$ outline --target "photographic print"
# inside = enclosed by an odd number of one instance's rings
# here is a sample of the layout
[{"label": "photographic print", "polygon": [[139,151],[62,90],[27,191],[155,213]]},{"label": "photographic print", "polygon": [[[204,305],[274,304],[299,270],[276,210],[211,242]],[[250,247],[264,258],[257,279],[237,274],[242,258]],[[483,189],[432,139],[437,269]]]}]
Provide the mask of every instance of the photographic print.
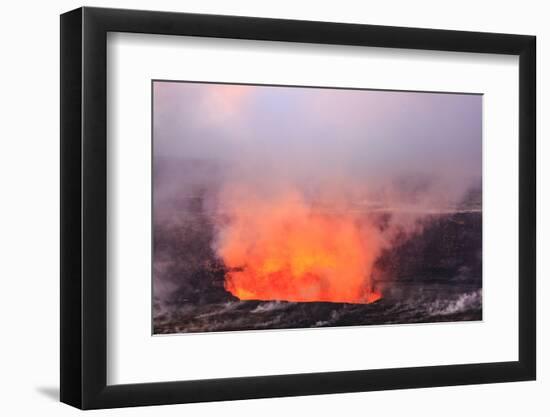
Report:
[{"label": "photographic print", "polygon": [[162,334],[471,321],[482,320],[482,94],[477,94],[238,84],[153,80],[152,85],[153,208],[152,229],[153,334]]}]

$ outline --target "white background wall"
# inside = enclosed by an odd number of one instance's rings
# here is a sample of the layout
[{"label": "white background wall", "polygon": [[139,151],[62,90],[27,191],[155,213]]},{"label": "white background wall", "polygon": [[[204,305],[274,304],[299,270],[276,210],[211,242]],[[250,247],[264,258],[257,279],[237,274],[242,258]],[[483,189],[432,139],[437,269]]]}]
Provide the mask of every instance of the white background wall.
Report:
[{"label": "white background wall", "polygon": [[[2,147],[0,166],[0,188],[3,194],[0,209],[0,270],[2,298],[0,302],[1,339],[0,348],[0,410],[3,415],[74,415],[78,411],[57,402],[58,391],[59,229],[59,13],[81,6],[81,2],[64,0],[55,2],[4,2],[1,15],[0,114]],[[547,356],[550,340],[550,328],[545,321],[550,315],[550,303],[543,301],[550,296],[548,252],[550,248],[550,222],[539,213],[550,210],[549,192],[543,193],[543,186],[550,177],[550,168],[541,162],[550,160],[549,147],[542,141],[548,130],[544,117],[550,84],[543,74],[549,71],[550,47],[550,28],[544,1],[462,1],[449,2],[421,0],[409,1],[274,1],[241,0],[145,1],[89,1],[85,5],[318,20],[530,34],[538,36],[538,128],[539,194],[538,337],[539,361],[537,382],[320,396],[100,411],[98,415],[180,415],[184,413],[195,416],[225,415],[298,415],[302,413],[331,416],[346,413],[413,416],[516,415],[544,416],[550,414],[550,361]]]}]

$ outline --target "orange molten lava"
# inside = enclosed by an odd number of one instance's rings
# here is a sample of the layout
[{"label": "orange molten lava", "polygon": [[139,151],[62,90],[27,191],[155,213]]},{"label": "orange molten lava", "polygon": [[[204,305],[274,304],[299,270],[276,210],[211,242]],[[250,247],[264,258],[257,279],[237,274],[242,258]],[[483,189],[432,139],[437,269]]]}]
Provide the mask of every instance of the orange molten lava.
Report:
[{"label": "orange molten lava", "polygon": [[284,300],[298,302],[324,301],[328,302],[371,303],[381,298],[381,294],[372,290],[370,275],[373,263],[378,252],[376,233],[360,223],[356,217],[349,212],[341,211],[324,212],[312,209],[298,193],[290,192],[269,201],[237,198],[227,205],[231,221],[222,228],[217,250],[228,269],[225,279],[225,289],[242,300]]}]

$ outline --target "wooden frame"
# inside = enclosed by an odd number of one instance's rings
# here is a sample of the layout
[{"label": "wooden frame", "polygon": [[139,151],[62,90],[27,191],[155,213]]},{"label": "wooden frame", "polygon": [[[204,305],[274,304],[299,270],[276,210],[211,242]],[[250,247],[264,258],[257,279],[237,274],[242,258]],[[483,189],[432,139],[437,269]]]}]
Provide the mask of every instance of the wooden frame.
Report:
[{"label": "wooden frame", "polygon": [[[536,378],[536,293],[535,268],[536,244],[535,37],[529,36],[287,20],[93,8],[81,8],[61,15],[61,401],[84,409],[333,393],[531,380]],[[106,169],[107,150],[106,141],[106,36],[110,31],[140,33],[384,47],[519,55],[519,278],[519,361],[507,362],[269,376],[107,386],[106,299],[107,180]]]}]

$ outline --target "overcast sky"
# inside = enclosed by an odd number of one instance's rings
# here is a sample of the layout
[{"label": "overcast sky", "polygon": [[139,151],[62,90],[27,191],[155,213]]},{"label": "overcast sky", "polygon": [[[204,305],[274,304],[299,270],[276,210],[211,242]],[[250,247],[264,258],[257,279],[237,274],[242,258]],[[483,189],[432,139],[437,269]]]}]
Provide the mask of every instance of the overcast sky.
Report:
[{"label": "overcast sky", "polygon": [[206,159],[222,162],[233,167],[240,177],[283,178],[290,181],[323,181],[333,177],[350,178],[375,184],[415,175],[430,178],[453,187],[466,188],[480,180],[482,169],[482,95],[421,93],[382,91],[209,84],[178,82],[154,82],[154,157]]}]

